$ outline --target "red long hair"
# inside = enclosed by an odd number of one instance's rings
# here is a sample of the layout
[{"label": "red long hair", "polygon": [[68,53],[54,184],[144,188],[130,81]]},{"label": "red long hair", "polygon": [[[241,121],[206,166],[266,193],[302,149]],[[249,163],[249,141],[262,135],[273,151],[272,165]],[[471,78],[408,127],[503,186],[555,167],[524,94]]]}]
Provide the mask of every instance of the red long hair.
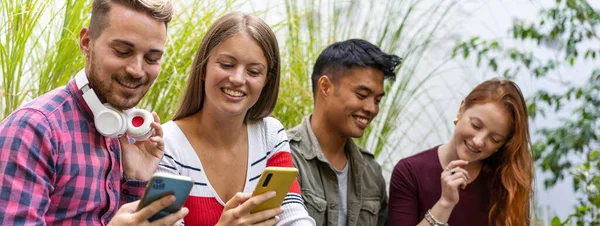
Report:
[{"label": "red long hair", "polygon": [[534,175],[533,162],[528,124],[528,117],[526,104],[520,89],[514,82],[508,80],[493,79],[486,81],[474,88],[464,101],[464,110],[476,104],[497,103],[506,111],[511,130],[506,143],[495,153],[483,161],[483,170],[490,173],[492,177],[490,185],[491,193],[489,219],[490,225],[503,226],[521,226],[530,224],[530,210],[533,197],[533,179]]}]

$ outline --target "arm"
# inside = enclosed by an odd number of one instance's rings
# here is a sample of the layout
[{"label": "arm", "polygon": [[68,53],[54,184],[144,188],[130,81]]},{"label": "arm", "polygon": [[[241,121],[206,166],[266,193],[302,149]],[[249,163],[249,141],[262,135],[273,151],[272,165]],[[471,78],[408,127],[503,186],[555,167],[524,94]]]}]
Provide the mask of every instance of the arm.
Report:
[{"label": "arm", "polygon": [[49,195],[53,188],[56,158],[57,143],[52,129],[46,117],[33,110],[23,109],[13,113],[0,124],[0,176],[0,184],[2,188],[0,199],[0,225],[45,225],[44,219],[50,203]]},{"label": "arm", "polygon": [[[277,225],[281,226],[284,225],[292,225],[296,226],[307,225],[316,225],[315,221],[308,214],[304,206],[304,202],[301,196],[300,188],[297,177],[292,184],[281,206],[283,213],[279,215],[280,219]],[[290,152],[290,148],[285,130],[282,130],[283,126],[281,124],[281,128],[277,134],[276,133],[277,142],[274,142],[272,151],[273,155],[268,160],[266,166],[294,167],[292,161],[292,157]]]},{"label": "arm", "polygon": [[[416,184],[416,179],[412,173],[413,168],[405,161],[400,161],[394,169],[390,183],[389,222],[403,222],[407,225],[430,226],[431,224],[426,221],[423,216],[418,216],[418,194]],[[466,185],[468,175],[464,169],[457,169],[458,173],[451,175],[450,171],[444,171],[441,176],[442,184],[442,196],[436,204],[431,209],[431,213],[437,221],[444,223],[447,222],[454,207],[458,202],[458,188]],[[464,161],[460,160],[455,160],[449,166],[450,169],[462,166]]]}]

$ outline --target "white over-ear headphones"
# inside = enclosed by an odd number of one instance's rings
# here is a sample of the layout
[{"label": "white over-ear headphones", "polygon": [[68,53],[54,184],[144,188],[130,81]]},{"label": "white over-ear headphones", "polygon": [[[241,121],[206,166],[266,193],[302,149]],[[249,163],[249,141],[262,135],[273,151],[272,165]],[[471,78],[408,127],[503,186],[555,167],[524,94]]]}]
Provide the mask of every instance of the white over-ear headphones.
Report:
[{"label": "white over-ear headphones", "polygon": [[82,92],[84,100],[90,108],[94,116],[94,121],[97,131],[104,136],[114,138],[120,137],[126,133],[131,137],[139,141],[148,139],[154,131],[150,124],[154,121],[152,114],[148,111],[140,109],[131,109],[121,112],[108,104],[102,104],[93,90],[90,86],[84,69],[77,73],[75,78],[78,89]]}]

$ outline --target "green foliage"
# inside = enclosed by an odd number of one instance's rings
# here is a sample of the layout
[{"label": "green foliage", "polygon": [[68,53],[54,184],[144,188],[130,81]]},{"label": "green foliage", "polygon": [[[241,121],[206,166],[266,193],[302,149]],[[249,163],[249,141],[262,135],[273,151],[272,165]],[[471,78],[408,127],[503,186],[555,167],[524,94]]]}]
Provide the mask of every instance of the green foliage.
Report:
[{"label": "green foliage", "polygon": [[33,90],[23,90],[23,88],[29,85],[30,80],[22,80],[27,78],[21,74],[28,74],[29,70],[24,62],[30,59],[36,54],[35,47],[39,47],[39,36],[36,35],[35,31],[36,26],[39,22],[42,15],[48,4],[47,2],[35,0],[21,0],[19,1],[3,1],[0,10],[0,17],[4,22],[0,26],[0,64],[2,75],[1,85],[2,89],[0,92],[3,98],[0,102],[0,106],[7,106],[2,109],[2,115],[8,115],[14,108],[18,107],[27,96],[32,94]]},{"label": "green foliage", "polygon": [[[528,109],[531,118],[545,117],[547,111],[558,112],[564,110],[566,104],[575,105],[569,118],[561,118],[559,126],[552,128],[543,128],[538,131],[539,139],[535,140],[533,147],[535,159],[543,171],[551,172],[552,176],[544,181],[545,188],[553,186],[569,172],[573,177],[574,189],[584,195],[575,208],[575,213],[563,221],[556,216],[552,221],[552,225],[567,225],[571,223],[578,225],[599,225],[600,217],[598,213],[600,205],[598,190],[600,183],[598,153],[600,130],[600,67],[591,74],[589,79],[585,84],[580,86],[558,80],[568,91],[560,92],[543,90],[537,91],[533,97],[528,100]],[[539,11],[540,21],[532,23],[516,21],[510,31],[515,42],[535,45],[545,51],[550,51],[556,56],[550,57],[520,48],[504,47],[498,40],[482,41],[477,37],[456,44],[453,55],[458,56],[461,52],[464,59],[473,53],[477,58],[477,66],[486,66],[491,71],[501,76],[512,79],[518,76],[528,75],[535,79],[555,79],[552,74],[560,74],[560,68],[569,67],[577,67],[578,63],[589,61],[598,63],[596,56],[600,50],[597,45],[600,38],[596,32],[599,30],[600,14],[596,9],[592,8],[586,0],[557,0],[555,6]],[[587,160],[583,163],[577,162],[573,156],[585,156]]]}]

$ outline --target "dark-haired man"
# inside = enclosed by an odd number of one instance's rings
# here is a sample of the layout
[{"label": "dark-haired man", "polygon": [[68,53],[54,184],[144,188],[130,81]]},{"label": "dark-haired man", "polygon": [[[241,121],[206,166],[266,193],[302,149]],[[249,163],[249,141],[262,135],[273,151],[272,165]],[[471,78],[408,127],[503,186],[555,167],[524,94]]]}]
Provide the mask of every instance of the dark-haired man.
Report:
[{"label": "dark-haired man", "polygon": [[134,107],[146,93],[160,72],[161,59],[165,48],[167,25],[173,13],[171,0],[94,0],[90,25],[81,30],[79,43],[86,60],[85,69],[74,75],[67,85],[46,93],[16,110],[0,123],[0,225],[172,225],[187,215],[187,208],[153,222],[147,222],[151,216],[175,201],[175,197],[167,196],[136,212],[139,202],[131,202],[139,199],[148,180],[156,169],[164,153],[164,144],[159,120],[156,114],[145,114],[154,132],[149,139],[131,144],[115,124],[125,125],[123,110]]},{"label": "dark-haired man", "polygon": [[398,56],[384,53],[376,46],[364,40],[353,39],[331,44],[322,52],[316,61],[312,75],[312,84],[315,103],[313,113],[305,117],[300,125],[288,131],[288,136],[294,164],[299,170],[299,181],[308,212],[314,218],[318,225],[340,226],[385,225],[387,218],[387,198],[385,182],[379,165],[375,160],[373,154],[355,144],[352,138],[361,137],[369,124],[379,112],[379,104],[384,95],[384,79],[395,77],[394,69],[401,63]]}]

